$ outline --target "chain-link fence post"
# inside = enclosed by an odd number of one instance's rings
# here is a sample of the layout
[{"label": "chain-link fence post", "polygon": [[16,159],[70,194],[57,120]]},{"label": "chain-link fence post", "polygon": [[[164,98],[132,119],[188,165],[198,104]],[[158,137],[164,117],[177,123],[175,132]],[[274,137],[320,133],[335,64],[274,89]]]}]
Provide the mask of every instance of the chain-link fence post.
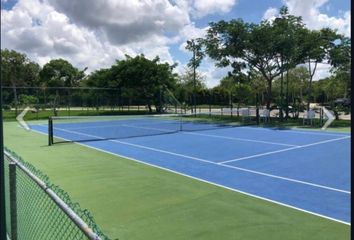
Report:
[{"label": "chain-link fence post", "polygon": [[11,226],[11,240],[17,240],[17,196],[16,169],[16,163],[10,162],[9,165],[9,176],[10,196],[10,218]]}]

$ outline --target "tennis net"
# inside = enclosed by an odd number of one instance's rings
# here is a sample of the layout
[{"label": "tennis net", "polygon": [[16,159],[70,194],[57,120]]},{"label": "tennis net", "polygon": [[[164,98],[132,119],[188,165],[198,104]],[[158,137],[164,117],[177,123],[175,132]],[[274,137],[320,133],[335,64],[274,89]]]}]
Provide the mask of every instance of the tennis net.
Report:
[{"label": "tennis net", "polygon": [[60,117],[53,117],[49,118],[48,128],[49,138],[49,145],[62,142],[79,142],[92,141],[120,139],[178,133],[181,131],[202,131],[250,125],[256,125],[255,117],[238,115],[235,111],[234,113],[223,111],[225,112],[202,113],[173,114],[139,115],[100,116],[82,116]]}]

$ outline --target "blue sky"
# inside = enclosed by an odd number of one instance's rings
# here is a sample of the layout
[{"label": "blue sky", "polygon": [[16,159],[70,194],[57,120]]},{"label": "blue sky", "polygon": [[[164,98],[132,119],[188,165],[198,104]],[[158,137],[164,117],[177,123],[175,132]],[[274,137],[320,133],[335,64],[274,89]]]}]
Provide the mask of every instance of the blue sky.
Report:
[{"label": "blue sky", "polygon": [[[141,1],[135,0],[125,1],[109,0],[103,1],[89,0],[1,0],[1,32],[2,48],[9,48],[25,53],[33,60],[42,65],[54,58],[65,58],[75,66],[81,68],[88,67],[89,72],[112,65],[116,59],[123,59],[125,54],[133,56],[143,52],[149,59],[159,55],[161,60],[171,63],[178,62],[177,72],[182,74],[185,70],[185,66],[191,54],[184,49],[184,44],[189,38],[202,37],[209,22],[241,18],[247,22],[259,23],[263,19],[268,19],[276,16],[279,8],[284,5],[288,7],[291,14],[303,17],[304,22],[308,28],[317,29],[324,27],[336,28],[341,34],[350,35],[350,20],[351,16],[349,0],[216,0],[152,0]],[[217,69],[211,59],[205,59],[199,70],[205,77],[206,84],[211,87],[216,85],[229,69]],[[315,79],[328,76],[328,65],[324,64],[319,66]]]}]

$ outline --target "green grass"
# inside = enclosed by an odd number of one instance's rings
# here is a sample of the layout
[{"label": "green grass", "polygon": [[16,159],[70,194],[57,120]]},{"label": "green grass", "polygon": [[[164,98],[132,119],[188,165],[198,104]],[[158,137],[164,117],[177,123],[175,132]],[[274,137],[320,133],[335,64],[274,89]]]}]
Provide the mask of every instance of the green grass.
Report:
[{"label": "green grass", "polygon": [[[275,128],[297,128],[311,130],[321,130],[322,125],[319,120],[320,119],[315,119],[312,126],[308,124],[303,125],[303,119],[301,118],[294,119],[290,118],[286,120],[280,121],[280,119],[272,117],[269,123],[265,123],[261,120],[259,125],[260,127]],[[256,118],[252,117],[250,122],[242,123],[242,117],[230,116],[229,114],[221,116],[219,115],[197,114],[195,118],[194,114],[184,118],[185,120],[192,121],[199,121],[203,122],[216,123],[237,124],[237,123],[241,125],[245,124],[256,125]],[[345,120],[339,119],[341,120],[334,120],[331,124],[325,131],[349,132],[350,132],[351,124],[351,120]]]},{"label": "green grass", "polygon": [[[322,126],[323,126],[318,119],[314,120],[314,121],[313,125],[306,124],[306,125],[303,124],[303,120],[302,118],[296,119],[292,119],[284,120],[282,123],[279,119],[275,118],[272,118],[270,124],[262,124],[260,125],[265,127],[286,128],[295,128],[311,130],[321,130]],[[331,124],[326,130],[327,131],[346,132],[350,132],[351,126],[351,121],[349,120],[343,120],[339,119],[341,120],[334,120]]]},{"label": "green grass", "polygon": [[[86,110],[79,110],[77,109],[68,111],[67,109],[62,109],[58,111],[58,116],[86,116],[109,115],[129,115],[144,114],[148,114],[148,111],[144,110],[143,109],[138,111],[139,110],[134,109],[128,110],[127,109],[123,110],[96,110],[92,109]],[[28,111],[26,115],[25,116],[24,120],[30,121],[31,120],[35,120],[48,119],[49,116],[54,116],[53,110],[43,110],[36,112]],[[13,110],[5,110],[3,113],[3,117],[4,121],[15,121],[16,117],[16,112]],[[18,113],[19,113],[23,110],[19,110]]]},{"label": "green grass", "polygon": [[[148,114],[148,111],[143,109],[137,110],[132,108],[128,111],[126,106],[124,110],[104,110],[86,109],[82,110],[75,108],[69,111],[66,109],[62,109],[58,111],[58,116],[92,116],[115,115],[127,115]],[[303,121],[302,118],[294,119],[291,118],[287,120],[282,122],[277,118],[271,118],[271,122],[269,124],[265,124],[261,122],[260,126],[266,127],[289,128],[299,128],[313,130],[320,130],[322,126],[319,121],[320,120],[315,120],[313,126],[307,125],[303,125]],[[192,121],[197,121],[199,120],[213,122],[217,121],[227,123],[236,123],[241,121],[241,117],[226,115],[220,116],[212,115],[209,118],[208,114],[197,114],[198,118],[190,117],[187,118]],[[37,113],[29,111],[25,116],[24,120],[28,121],[35,120],[43,120],[48,119],[49,116],[53,116],[53,110],[42,110]],[[328,129],[330,131],[334,131],[349,132],[351,125],[351,120],[335,120]],[[6,110],[3,114],[4,121],[16,121],[16,115],[14,110]]]},{"label": "green grass", "polygon": [[112,238],[140,240],[175,239],[231,240],[240,239],[311,239],[350,239],[350,226],[322,218],[215,186],[129,160],[70,143],[47,147],[47,136],[32,132],[28,132],[20,128],[13,122],[5,122],[4,126],[5,134],[5,145],[44,172],[50,177],[51,181],[58,185],[70,194],[71,198],[92,213],[97,223],[107,235]]}]

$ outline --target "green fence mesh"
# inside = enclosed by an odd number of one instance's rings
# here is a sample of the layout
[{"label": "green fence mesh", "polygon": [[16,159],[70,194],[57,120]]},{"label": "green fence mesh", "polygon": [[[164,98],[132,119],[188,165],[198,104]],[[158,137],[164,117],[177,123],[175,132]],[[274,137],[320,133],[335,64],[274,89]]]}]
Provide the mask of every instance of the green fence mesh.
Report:
[{"label": "green fence mesh", "polygon": [[9,179],[9,163],[8,161],[4,161],[4,165],[5,185],[5,200],[6,218],[6,229],[8,234],[11,235],[10,220],[10,196]]},{"label": "green fence mesh", "polygon": [[[16,167],[16,185],[17,223],[17,234],[19,240],[63,239],[74,240],[88,239],[81,229],[77,226],[41,187],[23,170],[19,167]],[[93,231],[103,240],[109,240],[109,237],[104,234],[99,228],[88,210],[83,210],[78,203],[72,202],[68,194],[57,186],[50,182],[48,177],[29,163],[25,161],[7,148],[6,151],[11,154],[11,158],[5,154],[5,163],[6,191],[9,193],[9,168],[8,164],[12,161],[12,157],[39,179],[44,182],[46,186],[56,193],[56,195],[68,205]],[[8,233],[11,237],[10,220],[9,194],[6,195],[7,219],[7,227]]]}]

